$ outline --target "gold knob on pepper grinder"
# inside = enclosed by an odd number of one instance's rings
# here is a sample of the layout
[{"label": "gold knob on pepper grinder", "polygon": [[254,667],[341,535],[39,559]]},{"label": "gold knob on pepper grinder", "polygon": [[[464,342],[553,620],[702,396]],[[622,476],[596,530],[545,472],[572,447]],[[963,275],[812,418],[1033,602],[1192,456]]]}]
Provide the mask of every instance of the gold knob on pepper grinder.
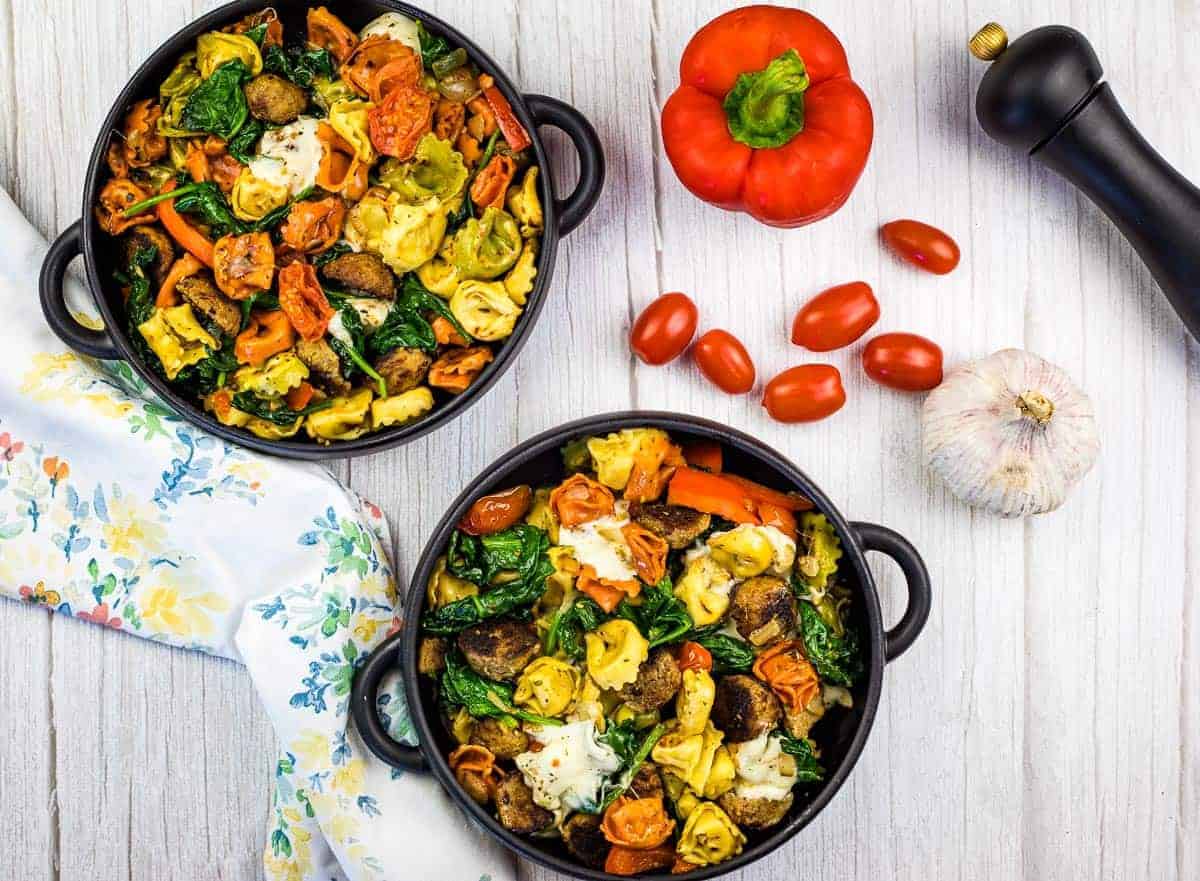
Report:
[{"label": "gold knob on pepper grinder", "polygon": [[977,58],[984,61],[992,61],[1005,51],[1008,45],[1008,38],[1006,33],[1000,25],[994,22],[989,22],[979,29],[970,40],[968,46],[971,53]]}]

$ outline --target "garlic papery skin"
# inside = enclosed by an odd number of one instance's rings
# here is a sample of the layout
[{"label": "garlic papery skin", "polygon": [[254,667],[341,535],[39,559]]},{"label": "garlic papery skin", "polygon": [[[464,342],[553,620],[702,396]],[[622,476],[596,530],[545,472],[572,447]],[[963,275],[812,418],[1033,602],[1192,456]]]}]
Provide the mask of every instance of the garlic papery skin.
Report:
[{"label": "garlic papery skin", "polygon": [[922,410],[923,445],[926,464],[947,483],[953,494],[968,504],[1007,517],[1019,517],[1051,511],[1061,506],[1072,486],[1092,468],[1099,451],[1099,435],[1091,402],[1062,369],[1029,352],[1007,348],[985,358],[955,367],[927,397]]}]

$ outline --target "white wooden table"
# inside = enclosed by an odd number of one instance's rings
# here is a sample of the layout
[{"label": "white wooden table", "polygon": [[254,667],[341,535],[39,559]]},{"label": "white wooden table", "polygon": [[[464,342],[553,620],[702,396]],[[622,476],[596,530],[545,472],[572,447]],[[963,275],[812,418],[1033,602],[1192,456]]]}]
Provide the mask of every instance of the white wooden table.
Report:
[{"label": "white wooden table", "polygon": [[[923,550],[937,589],[930,623],[912,650],[889,668],[875,730],[850,782],[815,823],[781,852],[741,874],[741,879],[887,879],[1196,881],[1200,864],[1200,476],[1187,463],[1200,454],[1200,355],[1130,249],[1090,205],[1045,170],[987,140],[973,119],[972,97],[983,68],[963,48],[973,28],[994,17],[1015,33],[1052,21],[1075,25],[1092,37],[1117,93],[1148,138],[1193,179],[1200,178],[1200,4],[1195,0],[1032,2],[811,3],[845,43],[854,73],[873,101],[877,133],[871,161],[849,204],[831,219],[800,231],[776,232],[700,204],[679,186],[663,154],[656,122],[687,38],[729,0],[557,3],[552,0],[425,0],[428,7],[472,34],[525,89],[565,98],[592,118],[608,151],[608,186],[593,216],[563,244],[549,305],[516,367],[463,419],[408,448],[338,466],[339,473],[389,512],[402,574],[417,556],[427,532],[463,483],[517,441],[568,419],[625,407],[668,408],[728,421],[782,449],[820,482],[847,515],[897,527]],[[246,879],[259,877],[274,739],[245,676],[235,665],[143,643],[13,603],[0,603],[0,879]],[[965,509],[923,470],[919,455],[918,398],[883,390],[863,378],[853,348],[828,358],[842,370],[850,402],[832,420],[801,428],[771,424],[753,395],[732,399],[712,390],[686,362],[657,370],[634,362],[625,343],[632,316],[661,290],[686,290],[700,304],[703,326],[732,329],[756,356],[761,378],[807,358],[787,343],[786,328],[798,304],[827,285],[862,277],[873,284],[884,309],[878,329],[908,329],[939,340],[950,364],[1008,346],[1027,347],[1066,367],[1093,397],[1104,437],[1101,463],[1058,514],[1011,523]],[[185,21],[216,4],[205,0],[0,0],[0,181],[47,235],[78,218],[84,165],[101,117],[135,65]],[[908,269],[879,248],[877,226],[902,215],[925,219],[955,234],[963,250],[962,266],[943,279]],[[880,586],[893,619],[904,602],[901,580],[879,559]]]}]

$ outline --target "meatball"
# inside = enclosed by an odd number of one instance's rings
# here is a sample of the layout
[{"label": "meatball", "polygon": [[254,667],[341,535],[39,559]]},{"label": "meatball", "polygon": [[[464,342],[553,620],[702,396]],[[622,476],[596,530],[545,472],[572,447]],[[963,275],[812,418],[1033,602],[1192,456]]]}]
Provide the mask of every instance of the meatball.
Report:
[{"label": "meatball", "polygon": [[646,661],[639,667],[636,679],[620,689],[619,695],[626,705],[636,712],[651,712],[664,705],[675,696],[682,683],[682,674],[674,657],[670,651],[661,647],[652,651]]},{"label": "meatball", "polygon": [[808,705],[793,712],[784,707],[784,725],[788,733],[796,739],[807,737],[813,725],[822,718],[825,712],[825,706],[823,696],[819,694],[810,701]]},{"label": "meatball", "polygon": [[562,826],[562,837],[567,850],[580,862],[592,868],[602,868],[612,846],[601,832],[601,817],[595,814],[577,813],[570,817]]},{"label": "meatball", "polygon": [[732,596],[730,615],[740,635],[755,646],[763,646],[779,640],[795,627],[797,614],[794,597],[787,583],[782,579],[771,576],[757,576],[742,582],[735,590]]},{"label": "meatball", "polygon": [[393,300],[396,294],[396,283],[394,275],[381,258],[374,254],[366,252],[344,254],[332,260],[324,266],[322,272],[326,278],[361,293],[378,298]]},{"label": "meatball", "polygon": [[678,550],[688,547],[710,527],[712,518],[709,514],[700,512],[687,507],[662,503],[633,504],[630,509],[630,515],[633,520],[656,535],[666,540],[671,549]]},{"label": "meatball", "polygon": [[176,285],[176,291],[184,301],[190,304],[196,312],[200,313],[227,336],[235,336],[240,332],[242,316],[239,306],[216,287],[211,276],[206,271],[180,279]]},{"label": "meatball", "polygon": [[461,786],[471,799],[482,805],[486,805],[491,799],[491,791],[487,781],[478,771],[470,770],[460,770],[456,778]]},{"label": "meatball", "polygon": [[351,390],[351,384],[342,376],[340,359],[326,340],[322,339],[313,342],[297,339],[295,350],[298,358],[309,368],[310,376],[314,383],[333,395],[347,395]]},{"label": "meatball", "polygon": [[732,791],[724,794],[718,800],[718,804],[739,827],[748,830],[761,830],[775,825],[783,819],[793,803],[793,795],[789,792],[785,798],[778,800],[762,798],[748,798],[737,795]]},{"label": "meatball", "polygon": [[511,618],[498,618],[485,621],[463,630],[457,638],[457,644],[472,669],[486,678],[503,681],[515,679],[519,674],[540,652],[540,644],[533,623],[519,622]]},{"label": "meatball", "polygon": [[775,728],[779,722],[782,714],[780,703],[770,688],[755,678],[742,674],[724,676],[718,680],[711,716],[714,725],[725,734],[727,742],[745,742]]},{"label": "meatball", "polygon": [[375,360],[374,368],[385,379],[388,395],[397,395],[415,388],[423,383],[433,361],[429,354],[418,348],[399,347]]},{"label": "meatball", "polygon": [[528,736],[518,727],[509,727],[499,720],[491,718],[484,718],[475,721],[469,743],[484,747],[490,751],[499,759],[513,759],[528,749]]},{"label": "meatball", "polygon": [[509,773],[496,787],[495,796],[497,815],[501,824],[517,834],[530,835],[547,828],[554,820],[554,815],[549,811],[535,804],[533,800],[532,791],[525,783],[521,775],[517,773]]},{"label": "meatball", "polygon": [[665,798],[665,792],[658,766],[648,761],[642,764],[630,784],[628,793],[631,798]]},{"label": "meatball", "polygon": [[123,254],[127,264],[137,251],[150,247],[155,248],[155,258],[148,268],[150,278],[157,284],[161,284],[175,258],[175,248],[170,238],[157,227],[143,224],[134,227],[122,237]]},{"label": "meatball", "polygon": [[447,640],[440,637],[427,637],[422,639],[419,645],[418,662],[418,669],[421,674],[432,676],[440,674],[445,667],[445,658],[447,647]]},{"label": "meatball", "polygon": [[276,125],[283,125],[293,121],[307,108],[308,98],[304,89],[277,75],[268,72],[255,77],[245,84],[243,89],[251,114],[258,119]]}]

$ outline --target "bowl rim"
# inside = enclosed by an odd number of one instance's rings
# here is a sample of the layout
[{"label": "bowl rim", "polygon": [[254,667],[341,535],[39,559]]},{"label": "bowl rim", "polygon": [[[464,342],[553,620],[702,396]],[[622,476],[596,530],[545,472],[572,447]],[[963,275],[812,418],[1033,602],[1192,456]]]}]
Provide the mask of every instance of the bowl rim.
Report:
[{"label": "bowl rim", "polygon": [[[421,744],[435,744],[436,736],[422,701],[422,678],[418,671],[419,619],[426,602],[425,585],[454,528],[476,498],[500,487],[514,470],[571,439],[636,427],[652,427],[714,439],[785,474],[834,525],[843,545],[843,561],[851,562],[858,580],[857,600],[862,602],[868,649],[867,677],[861,717],[839,765],[799,811],[770,834],[729,861],[688,872],[686,877],[701,881],[734,872],[776,850],[801,831],[821,812],[845,783],[858,760],[870,734],[882,692],[885,645],[885,633],[877,587],[856,532],[820,488],[802,470],[763,441],[721,423],[677,412],[627,409],[580,419],[551,428],[513,447],[473,478],[450,506],[427,541],[416,566],[403,604],[404,616],[399,659],[410,716]],[[420,749],[434,775],[466,814],[510,850],[547,868],[588,881],[619,881],[620,877],[573,862],[538,848],[534,839],[525,839],[504,828],[493,815],[469,797],[456,781],[445,757],[435,750]],[[636,876],[645,881],[669,881],[680,876],[659,874]]]},{"label": "bowl rim", "polygon": [[405,445],[449,423],[477,403],[514,364],[538,321],[550,291],[559,240],[558,211],[559,197],[540,132],[522,94],[507,74],[486,52],[452,25],[418,7],[398,0],[357,0],[377,8],[379,14],[393,11],[417,19],[465,50],[480,70],[492,76],[531,138],[540,180],[544,223],[533,290],[528,295],[516,328],[497,350],[493,360],[468,390],[443,402],[427,416],[411,424],[384,429],[352,440],[323,445],[313,441],[261,439],[246,430],[221,424],[196,401],[174,389],[172,385],[144,364],[133,349],[124,327],[124,316],[115,314],[105,293],[108,285],[99,275],[97,253],[108,241],[115,247],[116,239],[100,231],[92,209],[103,181],[108,179],[106,151],[129,105],[146,94],[150,73],[166,60],[174,60],[197,35],[231,23],[252,11],[272,6],[306,8],[312,4],[289,0],[234,0],[194,19],[167,38],[137,67],[111,106],[98,131],[83,183],[81,251],[90,292],[104,322],[105,331],[122,357],[149,386],[184,419],[225,440],[256,451],[292,459],[316,461],[357,457]]}]

